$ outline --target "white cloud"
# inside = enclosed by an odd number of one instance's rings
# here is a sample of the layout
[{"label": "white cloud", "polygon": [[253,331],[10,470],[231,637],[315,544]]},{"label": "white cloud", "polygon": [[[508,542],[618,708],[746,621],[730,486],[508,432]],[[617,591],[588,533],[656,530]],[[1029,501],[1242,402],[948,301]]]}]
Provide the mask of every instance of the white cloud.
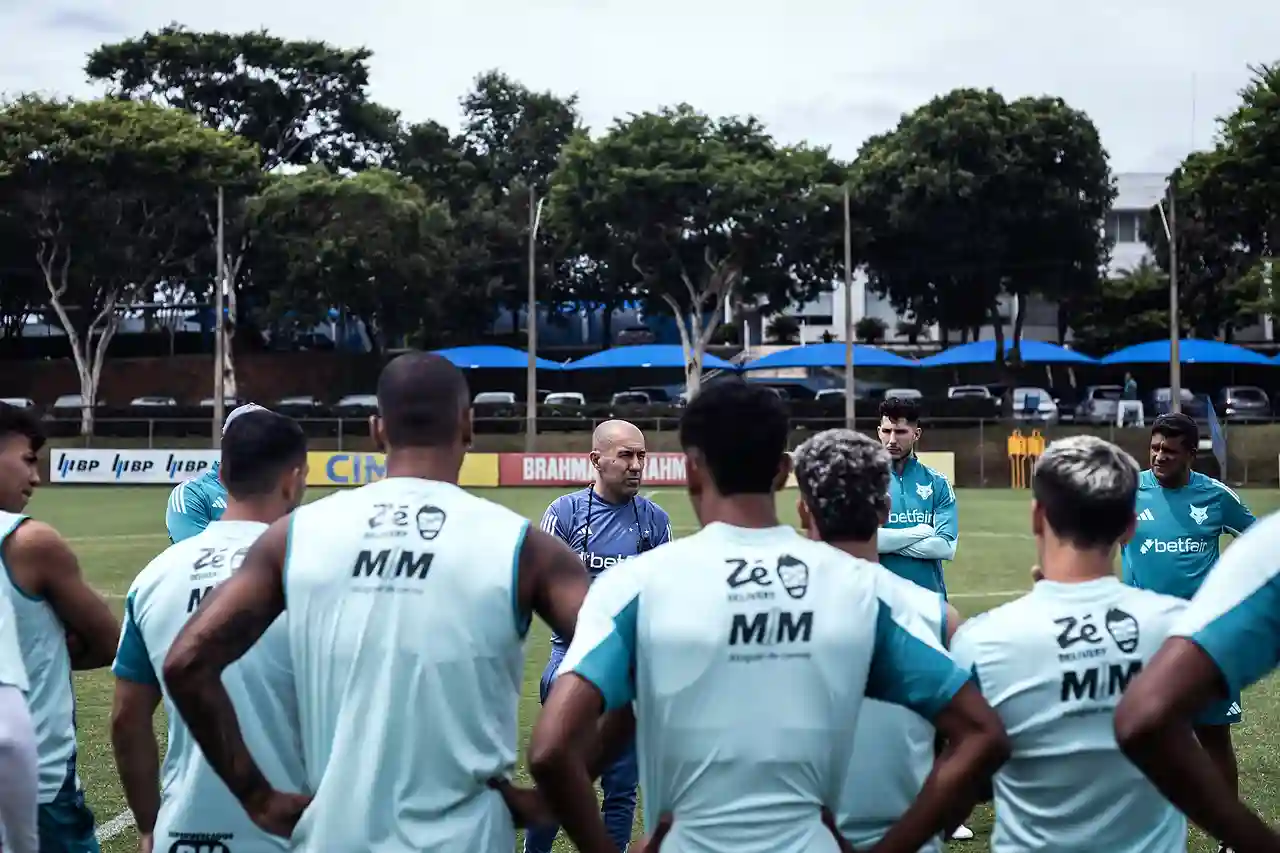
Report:
[{"label": "white cloud", "polygon": [[899,113],[955,86],[994,87],[1009,96],[1051,93],[1088,112],[1099,126],[1116,170],[1167,170],[1193,145],[1206,146],[1214,133],[1214,117],[1229,112],[1248,76],[1246,64],[1280,60],[1280,4],[1241,0],[1080,0],[1075,4],[997,0],[965,4],[949,0],[921,0],[887,4],[880,0],[791,0],[750,5],[737,0],[537,0],[487,0],[368,0],[355,4],[330,0],[224,0],[218,4],[188,0],[0,0],[0,26],[7,47],[0,56],[0,92],[36,91],[91,95],[82,73],[85,54],[99,43],[178,21],[196,29],[238,30],[265,27],[282,37],[311,38],[373,49],[373,95],[413,120],[432,118],[456,126],[459,97],[479,72],[496,66],[531,86],[580,94],[585,119],[599,129],[618,115],[684,101],[712,113],[756,113],[782,138],[830,145],[838,155],[851,157],[866,137],[891,127]]}]

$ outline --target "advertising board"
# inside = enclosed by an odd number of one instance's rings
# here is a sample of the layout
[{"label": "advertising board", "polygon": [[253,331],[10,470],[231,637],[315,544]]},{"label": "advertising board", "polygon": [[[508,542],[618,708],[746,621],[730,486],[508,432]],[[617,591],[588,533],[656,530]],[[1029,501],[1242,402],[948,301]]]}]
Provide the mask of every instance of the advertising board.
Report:
[{"label": "advertising board", "polygon": [[126,485],[149,484],[173,484],[198,476],[217,462],[220,453],[214,450],[95,449],[53,449],[50,456],[50,482],[58,484],[117,484]]}]

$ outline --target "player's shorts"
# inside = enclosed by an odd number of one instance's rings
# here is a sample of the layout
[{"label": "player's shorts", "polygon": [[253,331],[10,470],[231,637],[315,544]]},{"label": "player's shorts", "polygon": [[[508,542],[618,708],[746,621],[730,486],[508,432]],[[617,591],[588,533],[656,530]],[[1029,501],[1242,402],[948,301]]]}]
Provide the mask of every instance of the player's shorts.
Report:
[{"label": "player's shorts", "polygon": [[1212,704],[1201,713],[1195,721],[1197,725],[1212,726],[1234,725],[1242,722],[1242,707],[1239,695],[1235,695],[1230,698]]},{"label": "player's shorts", "polygon": [[553,646],[551,654],[540,681],[540,702],[544,704],[549,693],[550,687],[567,652],[567,648],[559,646]]},{"label": "player's shorts", "polygon": [[85,802],[83,792],[58,796],[53,802],[39,805],[38,810],[39,853],[100,853],[100,847],[95,834],[95,817]]}]

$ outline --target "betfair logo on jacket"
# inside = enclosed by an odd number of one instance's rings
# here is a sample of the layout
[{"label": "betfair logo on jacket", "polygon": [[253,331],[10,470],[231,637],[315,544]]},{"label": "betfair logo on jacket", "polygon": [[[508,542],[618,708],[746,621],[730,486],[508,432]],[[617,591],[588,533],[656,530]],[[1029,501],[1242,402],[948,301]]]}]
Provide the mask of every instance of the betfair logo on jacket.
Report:
[{"label": "betfair logo on jacket", "polygon": [[932,525],[934,521],[934,516],[932,512],[926,512],[919,510],[910,510],[910,511],[890,513],[889,520],[889,524],[927,524]]},{"label": "betfair logo on jacket", "polygon": [[591,553],[581,552],[580,556],[585,566],[591,573],[595,574],[618,565],[631,557],[627,556],[602,556]]}]

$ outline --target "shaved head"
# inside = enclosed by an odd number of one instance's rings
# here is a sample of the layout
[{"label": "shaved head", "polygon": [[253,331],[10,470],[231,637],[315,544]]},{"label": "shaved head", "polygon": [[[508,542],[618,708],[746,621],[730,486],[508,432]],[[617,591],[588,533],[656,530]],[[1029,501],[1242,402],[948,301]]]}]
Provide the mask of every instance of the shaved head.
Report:
[{"label": "shaved head", "polygon": [[638,493],[642,481],[646,455],[646,447],[643,433],[632,423],[622,420],[609,420],[599,425],[593,433],[591,459],[595,472],[594,488],[608,501],[619,502],[631,499]]},{"label": "shaved head", "polygon": [[643,433],[633,424],[624,420],[616,419],[603,422],[594,430],[592,438],[592,451],[602,452],[608,450],[615,444],[621,442],[638,442],[642,447],[644,443]]}]

